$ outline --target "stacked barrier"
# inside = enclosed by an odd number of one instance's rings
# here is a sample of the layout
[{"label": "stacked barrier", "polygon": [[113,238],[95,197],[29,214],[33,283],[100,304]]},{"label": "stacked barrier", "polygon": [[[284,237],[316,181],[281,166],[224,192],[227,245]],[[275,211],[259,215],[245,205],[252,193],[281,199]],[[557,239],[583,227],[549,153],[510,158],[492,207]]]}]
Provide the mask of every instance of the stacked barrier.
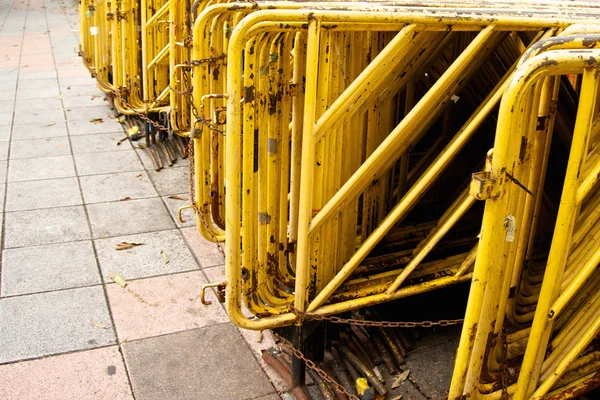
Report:
[{"label": "stacked barrier", "polygon": [[119,113],[149,116],[164,129],[161,135],[190,136],[194,151],[193,168],[198,231],[208,240],[226,243],[226,307],[231,320],[241,327],[258,330],[296,324],[472,280],[469,300],[449,398],[560,398],[598,386],[598,350],[593,341],[600,326],[597,267],[600,257],[595,241],[600,201],[595,184],[599,176],[598,147],[597,73],[600,6],[585,2],[483,1],[362,3],[344,2],[236,2],[169,0],[106,3],[81,0],[82,56],[104,91],[112,93]]}]

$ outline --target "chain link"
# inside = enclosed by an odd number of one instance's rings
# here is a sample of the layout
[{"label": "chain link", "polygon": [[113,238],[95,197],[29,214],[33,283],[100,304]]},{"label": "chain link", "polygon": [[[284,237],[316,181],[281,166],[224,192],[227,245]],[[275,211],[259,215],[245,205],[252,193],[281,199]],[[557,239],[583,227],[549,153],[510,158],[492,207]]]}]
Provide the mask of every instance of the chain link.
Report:
[{"label": "chain link", "polygon": [[151,125],[156,129],[165,132],[170,132],[170,129],[151,119],[144,113],[138,111],[117,91],[112,88],[112,87],[101,80],[96,76],[98,84],[115,96],[118,100],[128,108],[138,117],[144,121]]},{"label": "chain link", "polygon": [[355,395],[351,393],[343,386],[337,382],[331,377],[323,370],[316,365],[313,361],[308,358],[301,352],[295,348],[291,345],[285,342],[284,339],[279,336],[277,336],[281,341],[279,345],[289,350],[294,356],[303,361],[306,366],[317,373],[321,378],[332,386],[335,390],[353,400],[360,400],[360,398]]},{"label": "chain link", "polygon": [[376,321],[374,321],[355,319],[350,319],[333,316],[326,316],[302,312],[290,305],[290,310],[302,320],[316,320],[325,321],[337,324],[347,324],[368,327],[395,328],[423,328],[440,327],[458,325],[463,323],[463,319],[442,320],[434,321],[408,322]]},{"label": "chain link", "polygon": [[205,218],[204,215],[198,207],[197,203],[195,199],[195,189],[194,178],[195,174],[194,145],[194,139],[190,139],[188,145],[189,169],[189,176],[190,198],[192,209],[194,210],[195,214],[199,216],[202,223],[205,229],[211,237],[221,255],[225,258],[225,252],[223,248],[219,242]]}]

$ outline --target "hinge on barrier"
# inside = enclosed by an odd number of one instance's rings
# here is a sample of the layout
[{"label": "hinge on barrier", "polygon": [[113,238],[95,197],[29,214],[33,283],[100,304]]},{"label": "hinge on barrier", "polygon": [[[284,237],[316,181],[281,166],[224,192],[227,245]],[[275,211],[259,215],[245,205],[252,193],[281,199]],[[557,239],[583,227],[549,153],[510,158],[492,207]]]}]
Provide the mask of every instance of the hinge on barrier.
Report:
[{"label": "hinge on barrier", "polygon": [[111,12],[109,12],[106,14],[106,18],[109,22],[110,21],[114,20],[115,16],[115,14]]},{"label": "hinge on barrier", "polygon": [[117,12],[117,21],[121,21],[122,20],[127,21],[127,13],[123,12]]},{"label": "hinge on barrier", "polygon": [[469,194],[477,200],[486,200],[492,198],[497,197],[498,193],[497,182],[496,178],[491,176],[491,171],[480,171],[482,172],[473,173],[471,178],[470,189]]},{"label": "hinge on barrier", "polygon": [[206,289],[212,287],[216,288],[217,298],[220,303],[225,303],[225,291],[227,284],[225,281],[220,283],[211,283],[203,285],[201,289],[200,299],[203,305],[211,305],[213,301],[206,300],[205,295]]}]

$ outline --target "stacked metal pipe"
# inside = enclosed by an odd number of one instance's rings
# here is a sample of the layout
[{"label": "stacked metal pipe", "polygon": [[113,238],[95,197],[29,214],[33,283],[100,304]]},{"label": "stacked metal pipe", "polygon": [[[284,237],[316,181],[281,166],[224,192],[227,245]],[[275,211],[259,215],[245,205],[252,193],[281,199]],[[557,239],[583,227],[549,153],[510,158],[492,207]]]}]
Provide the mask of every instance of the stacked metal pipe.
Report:
[{"label": "stacked metal pipe", "polygon": [[594,237],[599,214],[597,137],[600,130],[597,106],[597,25],[600,9],[595,3],[538,1],[362,2],[230,2],[173,0],[105,3],[81,0],[82,56],[120,113],[146,116],[163,127],[162,137],[188,136],[193,140],[198,231],[209,240],[226,243],[226,307],[233,322],[247,329],[263,329],[295,324],[473,280],[450,398],[514,396],[518,398],[564,397],[568,391],[582,392],[599,383],[595,339],[598,327],[596,267],[600,256]]}]

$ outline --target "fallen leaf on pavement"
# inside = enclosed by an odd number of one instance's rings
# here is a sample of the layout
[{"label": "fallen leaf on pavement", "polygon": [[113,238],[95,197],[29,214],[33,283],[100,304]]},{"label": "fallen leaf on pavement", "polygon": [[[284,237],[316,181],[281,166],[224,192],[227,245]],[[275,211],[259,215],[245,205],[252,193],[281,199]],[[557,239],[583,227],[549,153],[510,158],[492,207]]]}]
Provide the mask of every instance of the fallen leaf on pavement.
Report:
[{"label": "fallen leaf on pavement", "polygon": [[127,197],[122,198],[118,201],[126,201],[131,200],[131,197],[127,196]]},{"label": "fallen leaf on pavement", "polygon": [[94,327],[102,329],[109,329],[107,328],[109,327],[104,324],[93,319],[92,318],[91,322]]},{"label": "fallen leaf on pavement", "polygon": [[95,118],[89,121],[92,123],[98,124],[103,122],[103,119],[101,118]]},{"label": "fallen leaf on pavement", "polygon": [[113,272],[113,273],[110,274],[110,277],[114,282],[118,284],[123,288],[127,287],[127,283],[121,274]]},{"label": "fallen leaf on pavement", "polygon": [[170,199],[172,199],[184,201],[189,201],[189,199],[185,197],[177,195],[172,195],[167,197]]},{"label": "fallen leaf on pavement", "polygon": [[122,242],[116,245],[116,250],[125,250],[130,249],[137,246],[144,245],[144,243],[125,242]]},{"label": "fallen leaf on pavement", "polygon": [[164,264],[168,264],[169,262],[170,261],[168,256],[164,250],[161,250],[160,253],[163,259],[164,263]]},{"label": "fallen leaf on pavement", "polygon": [[410,372],[408,369],[397,376],[394,380],[392,384],[392,388],[396,388],[400,386],[400,384],[404,382],[408,377],[410,373]]}]

